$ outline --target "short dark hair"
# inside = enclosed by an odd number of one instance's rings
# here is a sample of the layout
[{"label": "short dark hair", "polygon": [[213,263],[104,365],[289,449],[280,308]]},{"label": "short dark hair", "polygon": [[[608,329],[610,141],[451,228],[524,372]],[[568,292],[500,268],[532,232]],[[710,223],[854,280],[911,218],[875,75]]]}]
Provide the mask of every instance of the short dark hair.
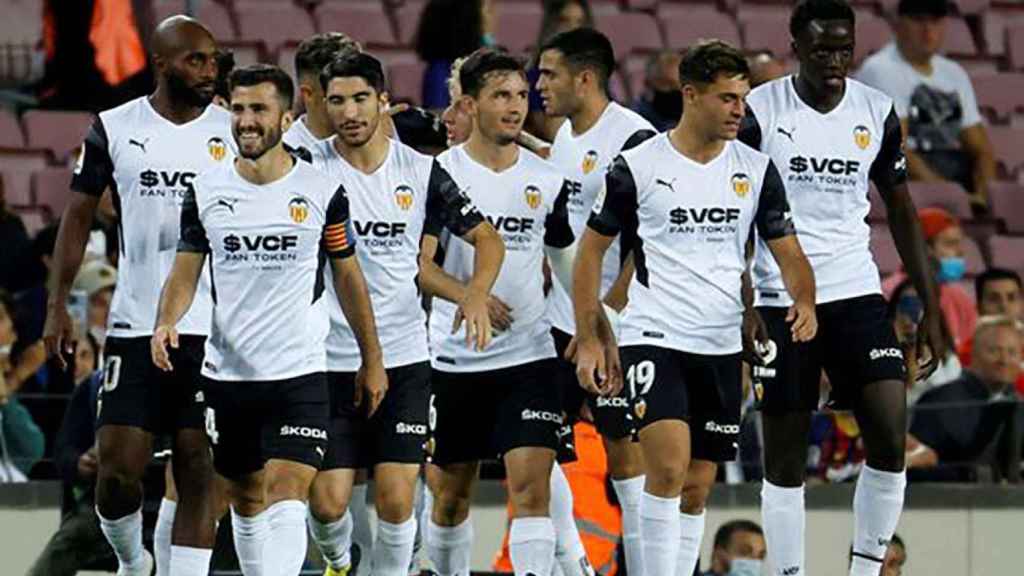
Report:
[{"label": "short dark hair", "polygon": [[488,75],[495,72],[516,72],[525,75],[523,63],[520,59],[507,53],[488,48],[481,48],[470,54],[463,63],[460,69],[460,86],[463,94],[475,97],[479,96],[480,91],[485,84]]},{"label": "short dark hair", "polygon": [[575,74],[582,69],[591,69],[598,74],[602,88],[607,92],[607,84],[608,80],[615,69],[616,64],[613,46],[607,36],[593,28],[578,28],[556,34],[542,45],[540,53],[550,50],[559,50],[572,70]]},{"label": "short dark hair", "polygon": [[681,84],[709,84],[714,82],[719,75],[749,77],[749,65],[742,52],[728,43],[718,40],[711,40],[698,43],[684,52],[678,68]]},{"label": "short dark hair", "polygon": [[216,55],[216,60],[218,68],[218,73],[215,82],[214,94],[227,100],[231,99],[228,79],[235,66],[235,59],[233,53],[229,50],[219,50]]},{"label": "short dark hair", "polygon": [[254,64],[233,70],[229,77],[229,86],[232,93],[236,87],[250,87],[265,83],[270,83],[274,85],[282,105],[282,110],[291,110],[294,96],[294,87],[291,77],[279,67],[266,64]]},{"label": "short dark hair", "polygon": [[986,270],[976,277],[975,282],[975,289],[976,297],[980,300],[983,295],[985,286],[990,282],[1001,280],[1011,280],[1015,282],[1019,289],[1023,287],[1020,275],[1015,271],[1007,269],[993,267]]},{"label": "short dark hair", "polygon": [[793,9],[789,24],[791,37],[795,39],[814,20],[845,20],[850,22],[851,26],[856,26],[856,17],[854,11],[846,0],[800,0]]},{"label": "short dark hair", "polygon": [[350,52],[361,52],[362,48],[358,41],[341,32],[329,32],[317,34],[306,39],[301,42],[295,55],[295,69],[297,77],[308,75],[318,78],[322,70],[335,59]]},{"label": "short dark hair", "polygon": [[719,527],[715,534],[713,544],[714,549],[725,549],[729,546],[732,536],[737,532],[748,532],[763,535],[763,530],[757,523],[747,520],[734,520],[726,523]]},{"label": "short dark hair", "polygon": [[351,52],[334,59],[321,70],[319,78],[321,86],[325,92],[332,79],[342,77],[357,77],[362,78],[379,93],[385,92],[387,88],[384,72],[381,62],[371,55],[364,52]]}]

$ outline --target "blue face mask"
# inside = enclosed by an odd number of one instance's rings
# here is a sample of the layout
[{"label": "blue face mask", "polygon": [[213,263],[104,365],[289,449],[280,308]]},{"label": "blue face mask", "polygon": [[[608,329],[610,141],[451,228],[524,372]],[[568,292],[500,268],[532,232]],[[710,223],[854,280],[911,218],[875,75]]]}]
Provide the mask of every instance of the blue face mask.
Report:
[{"label": "blue face mask", "polygon": [[494,47],[497,43],[495,37],[491,33],[486,33],[482,35],[482,45],[485,47]]},{"label": "blue face mask", "polygon": [[731,561],[731,566],[729,571],[726,576],[762,576],[762,561],[757,559],[743,558],[736,558]]},{"label": "blue face mask", "polygon": [[964,258],[960,257],[947,257],[940,259],[939,263],[938,282],[943,283],[950,282],[954,282],[962,279],[965,273],[966,266]]}]

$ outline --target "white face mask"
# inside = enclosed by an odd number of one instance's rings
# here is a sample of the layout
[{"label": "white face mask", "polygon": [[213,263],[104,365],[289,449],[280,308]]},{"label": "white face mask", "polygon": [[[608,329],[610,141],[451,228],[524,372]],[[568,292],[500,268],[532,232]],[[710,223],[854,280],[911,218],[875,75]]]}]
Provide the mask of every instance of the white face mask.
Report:
[{"label": "white face mask", "polygon": [[762,560],[746,558],[736,558],[731,561],[731,568],[726,576],[761,576],[763,563]]}]

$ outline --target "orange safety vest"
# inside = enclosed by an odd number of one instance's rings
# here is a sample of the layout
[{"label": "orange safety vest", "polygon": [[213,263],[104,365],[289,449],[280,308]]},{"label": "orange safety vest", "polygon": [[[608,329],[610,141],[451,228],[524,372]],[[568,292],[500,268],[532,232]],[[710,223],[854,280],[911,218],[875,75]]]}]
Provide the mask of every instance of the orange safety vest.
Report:
[{"label": "orange safety vest", "polygon": [[95,64],[106,82],[111,86],[115,86],[145,69],[147,64],[145,51],[137,29],[131,0],[95,0],[94,10],[90,27],[89,38],[95,50]]},{"label": "orange safety vest", "polygon": [[[609,501],[606,488],[607,472],[606,453],[600,436],[592,424],[580,421],[574,427],[577,461],[562,466],[572,491],[574,500],[573,512],[586,553],[597,574],[604,576],[614,576],[618,574],[617,548],[621,540],[621,508]],[[512,572],[508,541],[508,529],[501,544],[502,546],[493,563],[493,570],[500,572]]]}]

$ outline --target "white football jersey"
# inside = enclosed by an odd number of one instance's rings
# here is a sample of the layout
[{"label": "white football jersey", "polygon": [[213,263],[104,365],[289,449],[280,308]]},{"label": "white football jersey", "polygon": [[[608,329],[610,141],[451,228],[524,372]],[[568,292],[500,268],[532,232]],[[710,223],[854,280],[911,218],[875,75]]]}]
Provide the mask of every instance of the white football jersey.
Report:
[{"label": "white football jersey", "polygon": [[[788,76],[757,87],[747,98],[748,114],[740,135],[741,140],[771,156],[782,176],[799,239],[815,273],[818,304],[881,292],[879,273],[869,248],[870,228],[866,221],[870,209],[869,180],[873,180],[883,193],[906,181],[906,162],[902,149],[902,132],[891,99],[881,92],[852,79],[847,79],[844,97],[833,110],[823,114],[805,104],[794,88],[795,76]],[[793,302],[785,289],[778,266],[762,240],[758,238],[753,274],[757,306],[788,306]]]},{"label": "white football jersey", "polygon": [[306,115],[302,115],[294,121],[289,129],[284,133],[283,138],[284,143],[292,149],[297,149],[301,148],[306,150],[312,155],[312,160],[315,164],[323,161],[322,153],[323,151],[323,144],[330,141],[333,135],[323,139],[319,139],[311,132],[306,124]]},{"label": "white football jersey", "polygon": [[[519,365],[556,356],[545,311],[543,284],[544,245],[567,248],[574,240],[568,220],[567,205],[570,185],[554,167],[528,150],[520,148],[517,163],[499,174],[474,161],[460,144],[441,154],[437,159],[461,190],[495,227],[504,240],[506,251],[503,265],[491,293],[512,307],[513,324],[510,329],[497,334],[486,349],[478,352],[465,344],[465,324],[456,335],[450,333],[456,309],[456,304],[435,298],[430,323],[431,362],[435,369],[447,372],[480,372]],[[444,235],[445,249],[444,270],[461,282],[469,282],[474,268],[474,247],[460,238]],[[438,235],[436,224],[428,222],[427,233]]]},{"label": "white football jersey", "polygon": [[[197,175],[221,165],[230,165],[234,157],[230,112],[211,104],[198,118],[181,125],[169,121],[154,110],[147,97],[142,97],[101,113],[87,135],[71,181],[71,189],[99,197],[109,186],[118,218],[119,251],[118,276],[108,321],[108,335],[116,337],[141,337],[152,335],[157,316],[161,289],[172,266],[178,244],[181,206]],[[204,272],[190,309],[176,326],[182,334],[205,335],[209,332],[211,309],[208,274]]]},{"label": "white football jersey", "polygon": [[[572,133],[571,121],[563,122],[554,139],[549,159],[569,179],[573,186],[568,205],[570,224],[576,239],[581,237],[595,199],[604,182],[604,175],[612,160],[622,151],[633,147],[656,134],[654,127],[644,118],[632,111],[614,102],[610,102],[596,123],[584,133],[577,136]],[[555,277],[548,298],[548,311],[553,326],[566,333],[575,334],[574,312],[570,295]],[[601,295],[607,291],[618,276],[621,266],[620,238],[609,249],[605,256],[602,272]]]},{"label": "white football jersey", "polygon": [[[351,165],[336,151],[333,139],[324,143],[314,158],[326,158],[325,162],[315,165],[343,185],[348,197],[353,233],[360,247],[357,253],[372,301],[378,336],[383,352],[385,368],[391,368],[429,360],[426,317],[421,304],[418,283],[420,242],[426,219],[438,219],[454,234],[463,235],[484,220],[436,161],[395,140],[390,140],[386,160],[371,174],[366,174]],[[334,292],[331,271],[327,270],[331,329],[327,341],[328,369],[332,371],[357,371],[361,362],[360,352],[353,332],[345,318]]]},{"label": "white football jersey", "polygon": [[741,276],[746,268],[745,247],[753,225],[764,238],[772,239],[794,234],[784,189],[777,171],[768,157],[739,142],[727,142],[719,156],[705,164],[696,163],[676,150],[666,132],[618,156],[606,175],[605,193],[596,200],[588,226],[605,236],[635,232],[637,238],[633,249],[636,271],[629,288],[629,300],[621,318],[621,345],[652,345],[698,354],[719,355],[740,352],[742,319]]},{"label": "white football jersey", "polygon": [[241,177],[232,163],[225,165],[194,180],[194,198],[187,201],[182,214],[181,251],[206,253],[212,279],[213,320],[205,351],[202,373],[211,379],[230,381],[261,381],[285,379],[326,370],[325,338],[330,324],[324,300],[326,257],[341,258],[352,256],[354,249],[344,189],[334,180],[297,158],[291,171],[281,179],[265,185],[254,184]]}]

